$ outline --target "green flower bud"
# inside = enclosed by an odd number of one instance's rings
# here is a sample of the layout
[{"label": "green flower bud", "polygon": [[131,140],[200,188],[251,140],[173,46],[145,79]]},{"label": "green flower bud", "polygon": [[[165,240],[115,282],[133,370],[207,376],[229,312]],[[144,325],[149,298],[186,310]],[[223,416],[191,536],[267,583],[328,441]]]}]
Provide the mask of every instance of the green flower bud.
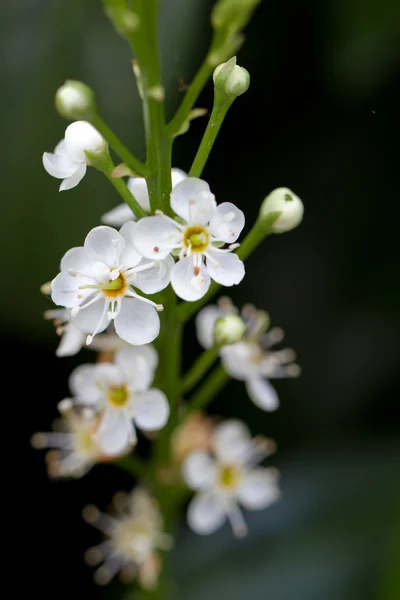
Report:
[{"label": "green flower bud", "polygon": [[282,233],[295,228],[301,223],[304,211],[304,207],[302,202],[299,197],[294,194],[290,189],[281,187],[274,190],[266,197],[261,206],[260,213],[260,218],[263,219],[274,213],[281,213],[274,222],[271,228],[272,232],[277,233]]},{"label": "green flower bud", "polygon": [[241,95],[246,92],[250,84],[250,76],[248,72],[245,68],[241,67],[236,64],[236,57],[233,57],[228,61],[217,66],[214,71],[213,77],[215,88],[234,98]]},{"label": "green flower bud", "polygon": [[95,96],[93,90],[85,84],[79,81],[72,80],[68,80],[56,91],[55,102],[56,108],[60,115],[69,120],[85,120],[89,121],[96,112]]},{"label": "green flower bud", "polygon": [[241,340],[246,330],[246,325],[242,319],[236,314],[229,314],[225,316],[219,317],[216,321],[214,327],[214,340],[217,346],[221,346],[235,343]]},{"label": "green flower bud", "polygon": [[212,24],[215,29],[227,29],[233,33],[243,29],[251,18],[253,12],[261,0],[218,0],[214,6],[211,15],[211,20]]}]

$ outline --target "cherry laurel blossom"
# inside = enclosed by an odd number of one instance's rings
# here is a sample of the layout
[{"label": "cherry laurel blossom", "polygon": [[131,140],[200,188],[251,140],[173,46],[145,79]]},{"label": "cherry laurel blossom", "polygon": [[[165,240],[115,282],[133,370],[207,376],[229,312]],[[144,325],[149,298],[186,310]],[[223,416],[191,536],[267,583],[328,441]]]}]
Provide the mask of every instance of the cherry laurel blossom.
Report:
[{"label": "cherry laurel blossom", "polygon": [[200,451],[191,453],[183,463],[183,476],[188,486],[197,491],[189,506],[187,515],[189,526],[198,534],[210,534],[216,531],[224,522],[228,518],[236,535],[240,537],[248,531],[238,504],[249,510],[265,509],[279,498],[278,473],[274,468],[254,467],[264,458],[275,450],[275,443],[265,438],[252,438],[246,425],[240,421],[232,419],[222,423],[217,427],[212,440],[213,454]]},{"label": "cherry laurel blossom", "polygon": [[105,226],[96,227],[87,235],[83,247],[72,248],[64,256],[61,262],[61,272],[52,282],[52,299],[56,304],[70,309],[76,327],[87,334],[87,344],[91,343],[95,335],[105,329],[113,320],[117,335],[130,344],[137,345],[149,343],[158,336],[160,325],[157,311],[162,310],[162,306],[140,296],[135,290],[136,287],[146,294],[153,294],[163,289],[169,284],[171,269],[175,263],[169,255],[162,260],[153,260],[143,259],[133,245],[137,224],[131,221],[125,224],[119,232],[112,228]]},{"label": "cherry laurel blossom", "polygon": [[[148,259],[165,259],[171,252],[178,253],[179,259],[171,271],[171,285],[178,296],[187,301],[195,301],[206,294],[212,279],[223,286],[231,286],[240,283],[244,276],[244,265],[237,255],[231,252],[238,246],[234,243],[238,238],[244,226],[245,220],[243,212],[231,203],[227,202],[217,206],[215,198],[206,182],[200,179],[188,177],[175,186],[171,194],[171,207],[181,220],[175,220],[163,214],[144,218],[138,222],[134,244],[138,251]],[[226,243],[231,245],[226,249],[220,248]]]},{"label": "cherry laurel blossom", "polygon": [[155,431],[160,429],[166,424],[169,414],[169,404],[163,392],[154,388],[150,388],[158,360],[156,351],[150,346],[130,347],[116,350],[113,363],[84,364],[77,367],[70,375],[69,386],[74,398],[64,401],[78,407],[85,407],[99,416],[99,423],[96,433],[96,439],[101,449],[109,455],[117,455],[136,443],[136,435],[135,426],[144,431]]}]

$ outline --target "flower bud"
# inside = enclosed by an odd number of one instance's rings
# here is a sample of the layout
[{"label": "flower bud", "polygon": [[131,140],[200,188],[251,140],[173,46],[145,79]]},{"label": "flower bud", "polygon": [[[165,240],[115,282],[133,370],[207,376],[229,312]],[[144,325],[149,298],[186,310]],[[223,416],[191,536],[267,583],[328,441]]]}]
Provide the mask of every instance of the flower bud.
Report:
[{"label": "flower bud", "polygon": [[86,152],[96,155],[101,155],[107,151],[107,143],[96,129],[89,123],[85,121],[76,121],[68,126],[65,132],[65,143],[69,157],[78,162],[82,162],[87,161],[87,157]]},{"label": "flower bud", "polygon": [[214,327],[214,340],[217,346],[222,346],[235,343],[241,340],[246,330],[246,325],[242,319],[236,314],[229,314],[225,316],[219,317],[216,321]]},{"label": "flower bud", "polygon": [[261,0],[218,0],[212,9],[211,18],[212,25],[216,29],[228,29],[232,33],[242,30],[250,19],[253,12]]},{"label": "flower bud", "polygon": [[274,222],[271,229],[274,233],[282,233],[293,229],[299,225],[303,218],[304,208],[303,204],[299,197],[294,194],[290,189],[282,187],[274,190],[266,197],[261,206],[260,213],[260,218],[262,219],[273,213],[282,213]]},{"label": "flower bud", "polygon": [[55,102],[56,108],[60,115],[67,119],[74,120],[79,120],[83,119],[88,120],[95,114],[96,110],[95,98],[93,90],[85,84],[79,81],[72,80],[68,80],[56,91]]},{"label": "flower bud", "polygon": [[214,71],[213,77],[215,88],[234,98],[241,95],[246,92],[249,87],[250,81],[250,76],[247,70],[241,67],[236,64],[236,57],[233,57],[228,61],[217,66]]}]

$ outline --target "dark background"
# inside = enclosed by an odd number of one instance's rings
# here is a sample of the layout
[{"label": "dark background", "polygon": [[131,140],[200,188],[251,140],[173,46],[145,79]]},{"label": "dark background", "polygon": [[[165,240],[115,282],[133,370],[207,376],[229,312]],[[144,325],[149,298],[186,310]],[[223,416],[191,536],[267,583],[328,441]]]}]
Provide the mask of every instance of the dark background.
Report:
[{"label": "dark background", "polygon": [[[305,219],[296,231],[269,238],[247,262],[247,278],[230,294],[237,304],[250,301],[270,312],[272,323],[286,329],[286,344],[296,349],[304,373],[299,379],[276,381],[282,407],[275,414],[263,414],[247,400],[242,383],[232,382],[212,407],[212,413],[244,418],[255,433],[264,433],[276,439],[280,451],[269,461],[281,469],[282,500],[269,510],[248,515],[251,533],[245,541],[234,541],[228,527],[208,539],[197,537],[182,526],[173,559],[180,600],[226,599],[315,600],[395,600],[400,598],[400,452],[398,342],[399,320],[398,184],[400,121],[400,4],[394,0],[263,0],[246,32],[246,41],[237,59],[251,74],[250,90],[235,102],[223,126],[203,175],[219,201],[232,201],[246,212],[247,230],[255,220],[261,201],[274,187],[288,186],[304,200]],[[122,598],[125,592],[117,583],[104,590],[95,588],[82,558],[85,549],[99,540],[97,533],[81,521],[81,508],[89,501],[104,507],[117,489],[130,489],[130,479],[110,466],[97,467],[79,482],[49,482],[41,455],[29,448],[29,437],[36,430],[49,430],[59,400],[68,395],[67,378],[74,366],[92,358],[89,352],[59,360],[54,355],[57,340],[51,325],[42,320],[42,312],[51,305],[39,292],[39,286],[57,273],[60,258],[69,247],[80,245],[89,229],[98,224],[101,215],[119,202],[114,190],[92,169],[75,190],[58,195],[58,182],[44,172],[40,157],[62,138],[66,124],[53,110],[54,91],[68,78],[82,79],[95,89],[102,115],[141,159],[145,158],[139,101],[130,68],[129,50],[105,18],[100,2],[76,0],[5,0],[0,6],[0,25],[3,63],[1,109],[3,188],[1,329],[10,368],[4,374],[4,401],[12,416],[4,416],[3,494],[11,508],[3,516],[9,538],[10,572],[2,579],[18,594],[22,585],[43,598],[69,598],[74,594],[103,598]],[[177,80],[190,81],[205,52],[210,34],[208,16],[212,1],[164,0],[161,21],[162,55],[170,116],[179,99]],[[176,140],[173,165],[188,170],[206,124],[205,117],[194,122],[188,134]],[[200,351],[190,324],[185,335],[186,368]],[[198,106],[212,107],[212,85],[200,97]]]}]

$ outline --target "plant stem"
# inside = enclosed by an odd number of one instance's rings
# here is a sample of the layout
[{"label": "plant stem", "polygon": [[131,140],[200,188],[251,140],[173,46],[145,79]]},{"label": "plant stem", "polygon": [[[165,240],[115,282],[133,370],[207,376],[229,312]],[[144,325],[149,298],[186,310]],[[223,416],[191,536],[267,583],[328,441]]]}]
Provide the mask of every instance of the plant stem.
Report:
[{"label": "plant stem", "polygon": [[233,104],[233,99],[226,99],[222,101],[215,98],[213,109],[205,132],[189,173],[189,177],[200,177],[208,158],[216,138],[229,108]]},{"label": "plant stem", "polygon": [[148,167],[140,161],[134,156],[130,152],[97,113],[91,120],[92,125],[95,127],[108,143],[112,149],[116,152],[127,166],[140,176],[145,177],[148,173]]},{"label": "plant stem", "polygon": [[142,218],[147,216],[147,214],[138,203],[128,188],[124,180],[120,178],[115,178],[108,174],[107,177],[110,182],[118,192],[129,207],[133,212],[137,218]]},{"label": "plant stem", "polygon": [[218,357],[219,349],[218,345],[213,347],[205,351],[201,355],[187,372],[184,374],[181,385],[181,392],[183,396],[192,389],[202,378]]},{"label": "plant stem", "polygon": [[224,386],[229,382],[230,378],[221,365],[217,365],[201,386],[190,399],[182,416],[182,421],[184,421],[191,412],[202,409],[210,403]]}]

